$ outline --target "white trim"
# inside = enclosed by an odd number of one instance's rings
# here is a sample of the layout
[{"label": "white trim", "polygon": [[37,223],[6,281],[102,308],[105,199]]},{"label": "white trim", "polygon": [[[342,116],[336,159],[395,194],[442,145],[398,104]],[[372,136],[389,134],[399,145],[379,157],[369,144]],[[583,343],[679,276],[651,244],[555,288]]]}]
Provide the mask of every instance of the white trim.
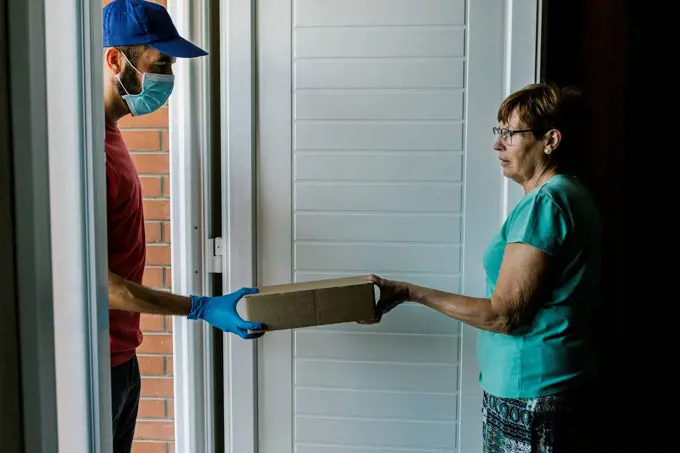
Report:
[{"label": "white trim", "polygon": [[[227,245],[226,252],[223,258],[223,288],[230,292],[244,286],[255,285],[255,251],[254,218],[255,180],[253,118],[254,93],[253,78],[254,68],[253,55],[254,5],[251,0],[220,0],[221,25],[220,46],[221,68],[222,168],[223,238]],[[231,334],[224,334],[225,433],[225,452],[230,453],[254,453],[256,449],[256,341],[247,341]]]},{"label": "white trim", "polygon": [[[285,284],[293,281],[293,247],[292,152],[293,72],[292,47],[293,33],[292,29],[293,11],[292,0],[260,0],[258,5],[257,30],[258,51],[258,86],[259,112],[258,174],[263,176],[258,182],[258,191],[261,195],[258,200],[258,284],[263,285]],[[293,453],[293,435],[295,423],[293,415],[293,331],[268,332],[260,342],[258,353],[258,382],[260,395],[266,395],[266,411],[264,407],[265,398],[258,398],[258,427],[259,453]]]},{"label": "white trim", "polygon": [[[526,1],[506,0],[502,10],[497,10],[494,0],[484,0],[481,5],[478,1],[468,14],[469,33],[468,64],[468,74],[498,74],[498,68],[489,69],[491,65],[502,65],[502,81],[484,80],[467,78],[469,98],[475,97],[474,106],[467,104],[466,150],[482,150],[490,148],[490,128],[470,129],[470,124],[493,124],[499,104],[511,92],[536,80],[537,49],[540,0]],[[483,251],[509,212],[523,195],[522,189],[503,176],[495,159],[489,159],[485,153],[468,152],[466,168],[465,241],[463,295],[483,297],[485,280],[481,264]],[[463,323],[461,394],[461,407],[479,413],[481,409],[481,393],[478,382],[479,369],[476,360],[476,348],[464,347],[465,342],[477,342],[477,330]],[[481,417],[462,417],[459,428],[461,453],[481,451]],[[496,222],[489,222],[483,213],[466,202],[470,191],[481,195],[486,190],[490,195],[482,204],[488,206],[500,202]],[[504,49],[499,45],[493,54],[488,30],[503,29],[504,36],[498,41],[505,43]],[[483,100],[477,86],[484,91]],[[475,197],[475,203],[480,203],[481,197]],[[484,25],[478,25],[477,20]]]},{"label": "white trim", "polygon": [[[110,342],[108,326],[109,301],[108,292],[108,266],[106,214],[106,179],[104,146],[105,134],[105,121],[103,91],[102,40],[102,17],[100,5],[84,0],[76,0],[80,24],[78,36],[82,61],[83,82],[81,86],[81,138],[84,152],[83,173],[84,183],[81,187],[85,195],[82,208],[86,219],[83,239],[86,251],[85,262],[85,296],[87,300],[85,308],[89,330],[87,339],[90,367],[90,394],[89,405],[93,453],[106,453],[112,451],[113,443],[110,383]],[[63,143],[59,143],[54,152],[61,156]],[[57,46],[62,50],[63,42]]]},{"label": "white trim", "polygon": [[[463,278],[461,291],[465,296],[481,297],[485,295],[485,276],[482,264],[483,251],[491,238],[496,234],[502,211],[502,179],[497,160],[493,153],[491,128],[494,124],[497,108],[502,99],[504,40],[503,30],[504,20],[504,10],[496,0],[478,0],[468,9],[467,26],[468,31],[466,57],[467,64],[466,89],[465,165]],[[459,430],[459,452],[464,453],[481,451],[481,390],[479,386],[479,368],[476,355],[477,330],[466,324],[461,324],[461,356]]]},{"label": "white trim", "polygon": [[[538,80],[537,75],[540,70],[539,64],[540,54],[540,40],[542,0],[506,0],[506,48],[504,90],[504,97],[521,88]],[[523,189],[519,185],[504,177],[503,186],[503,220],[524,195]]]},{"label": "white trim", "polygon": [[[206,265],[208,243],[207,220],[210,205],[208,172],[210,146],[208,125],[209,113],[209,56],[192,59],[179,59],[174,66],[176,84],[169,102],[170,135],[171,211],[173,292],[186,295],[195,294],[210,295]],[[214,452],[214,395],[212,383],[213,367],[213,342],[210,328],[207,324],[175,316],[173,320],[175,433],[175,448],[178,453],[206,452]],[[206,0],[168,0],[168,9],[180,34],[209,52],[209,26],[210,2]]]}]

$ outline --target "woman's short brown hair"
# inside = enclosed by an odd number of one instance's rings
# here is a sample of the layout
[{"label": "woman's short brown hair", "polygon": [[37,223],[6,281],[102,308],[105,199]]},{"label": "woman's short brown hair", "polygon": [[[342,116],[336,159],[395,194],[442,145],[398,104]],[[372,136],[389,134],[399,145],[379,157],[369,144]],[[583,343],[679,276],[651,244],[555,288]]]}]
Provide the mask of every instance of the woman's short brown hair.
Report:
[{"label": "woman's short brown hair", "polygon": [[576,156],[580,153],[582,130],[584,114],[580,91],[573,87],[559,87],[555,85],[546,83],[536,83],[527,86],[509,95],[499,107],[496,120],[507,123],[515,111],[523,124],[522,128],[535,129],[534,135],[539,138],[552,129],[561,131],[562,139],[555,156],[561,162],[576,160]]}]

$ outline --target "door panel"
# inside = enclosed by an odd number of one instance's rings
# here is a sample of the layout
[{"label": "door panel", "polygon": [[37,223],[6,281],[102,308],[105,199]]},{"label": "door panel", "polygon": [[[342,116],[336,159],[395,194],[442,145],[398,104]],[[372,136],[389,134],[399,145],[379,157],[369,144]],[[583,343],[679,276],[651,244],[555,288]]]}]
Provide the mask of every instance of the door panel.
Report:
[{"label": "door panel", "polygon": [[387,27],[363,27],[359,29],[346,26],[342,28],[302,28],[296,31],[297,42],[296,47],[296,54],[297,58],[314,57],[431,57],[464,56],[463,30],[444,27],[413,27],[406,29]]},{"label": "door panel", "polygon": [[342,418],[337,416],[329,417],[314,417],[297,415],[295,432],[296,440],[296,448],[298,452],[306,448],[311,452],[339,446],[349,446],[363,448],[367,446],[389,446],[395,451],[402,448],[415,449],[420,452],[427,451],[452,451],[456,446],[455,431],[455,422],[424,422],[412,420],[406,421],[401,421],[385,418],[376,419]]},{"label": "door panel", "polygon": [[[507,193],[494,151],[491,131],[507,78],[505,10],[494,0],[260,0],[257,11],[259,145],[257,151],[257,253],[258,285],[265,285],[373,273],[448,291],[480,296],[484,294],[483,249],[501,224]],[[480,392],[475,354],[476,331],[434,311],[414,304],[403,305],[372,327],[353,323],[268,333],[258,345],[258,443],[262,453],[318,453],[477,452],[480,444]]]},{"label": "door panel", "polygon": [[[297,361],[296,366],[297,370],[296,385],[300,388],[310,387],[322,380],[326,388],[335,388],[353,391],[392,391],[419,394],[453,395],[458,387],[458,374],[453,365],[416,364],[369,362],[314,361],[301,359]],[[399,376],[399,379],[390,379],[394,376]]]},{"label": "door panel", "polygon": [[309,212],[350,211],[349,215],[359,212],[369,212],[375,214],[387,213],[442,212],[455,213],[460,212],[462,201],[462,187],[457,184],[409,184],[400,182],[379,184],[365,182],[349,183],[324,180],[316,183],[300,182],[295,183],[295,192],[296,212]]},{"label": "door panel", "polygon": [[465,0],[459,0],[344,0],[293,0],[295,26],[370,26],[380,25],[384,26],[407,25],[464,25],[465,11]]},{"label": "door panel", "polygon": [[464,84],[464,72],[465,66],[463,61],[450,58],[411,58],[407,59],[389,58],[372,59],[368,58],[342,59],[296,60],[296,86],[300,89],[387,89],[391,88],[414,89],[462,88]]},{"label": "door panel", "polygon": [[[367,152],[356,153],[344,152],[322,153],[302,152],[297,156],[295,167],[298,181],[313,181],[333,179],[345,181],[389,181],[400,180],[406,182],[452,182],[461,181],[462,175],[462,154],[442,154],[422,151],[404,156],[394,152],[384,152],[372,154]],[[383,102],[379,100],[371,102]]]},{"label": "door panel", "polygon": [[[397,242],[404,241],[418,241],[443,242],[452,238],[461,240],[461,216],[442,214],[424,214],[420,215],[392,213],[359,213],[352,215],[333,213],[300,213],[295,215],[296,225],[296,237],[301,241],[312,240],[376,241],[380,240]],[[390,222],[390,229],[385,231],[384,222]]]},{"label": "door panel", "polygon": [[338,389],[316,389],[296,388],[295,400],[298,413],[306,415],[352,417],[366,418],[411,419],[449,421],[455,421],[456,414],[451,412],[451,408],[456,406],[456,395],[428,394],[424,395],[409,393],[382,391],[362,391]]}]

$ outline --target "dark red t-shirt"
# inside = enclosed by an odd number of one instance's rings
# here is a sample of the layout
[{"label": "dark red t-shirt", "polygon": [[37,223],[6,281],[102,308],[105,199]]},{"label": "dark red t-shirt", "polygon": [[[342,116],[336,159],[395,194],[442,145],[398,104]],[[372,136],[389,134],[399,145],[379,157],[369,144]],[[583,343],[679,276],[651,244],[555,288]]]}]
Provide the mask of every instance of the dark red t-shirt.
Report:
[{"label": "dark red t-shirt", "polygon": [[[105,142],[107,186],[108,265],[111,272],[136,283],[141,283],[146,259],[146,245],[141,184],[134,164],[130,156],[117,124],[107,120]],[[109,319],[111,358],[111,367],[122,364],[134,356],[143,338],[140,328],[140,314],[109,309]]]}]

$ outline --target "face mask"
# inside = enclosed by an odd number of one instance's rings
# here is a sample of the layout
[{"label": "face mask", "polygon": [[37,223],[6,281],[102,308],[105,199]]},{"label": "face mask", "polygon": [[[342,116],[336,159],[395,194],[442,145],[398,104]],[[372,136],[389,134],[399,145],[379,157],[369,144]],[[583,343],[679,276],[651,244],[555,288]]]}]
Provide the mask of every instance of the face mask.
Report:
[{"label": "face mask", "polygon": [[124,53],[123,55],[129,63],[138,73],[142,74],[142,91],[138,94],[131,95],[123,85],[118,75],[116,75],[121,85],[127,94],[122,96],[126,102],[133,116],[140,116],[154,112],[166,102],[173,90],[174,84],[174,75],[168,75],[148,73],[141,73],[135,66],[131,64]]}]

